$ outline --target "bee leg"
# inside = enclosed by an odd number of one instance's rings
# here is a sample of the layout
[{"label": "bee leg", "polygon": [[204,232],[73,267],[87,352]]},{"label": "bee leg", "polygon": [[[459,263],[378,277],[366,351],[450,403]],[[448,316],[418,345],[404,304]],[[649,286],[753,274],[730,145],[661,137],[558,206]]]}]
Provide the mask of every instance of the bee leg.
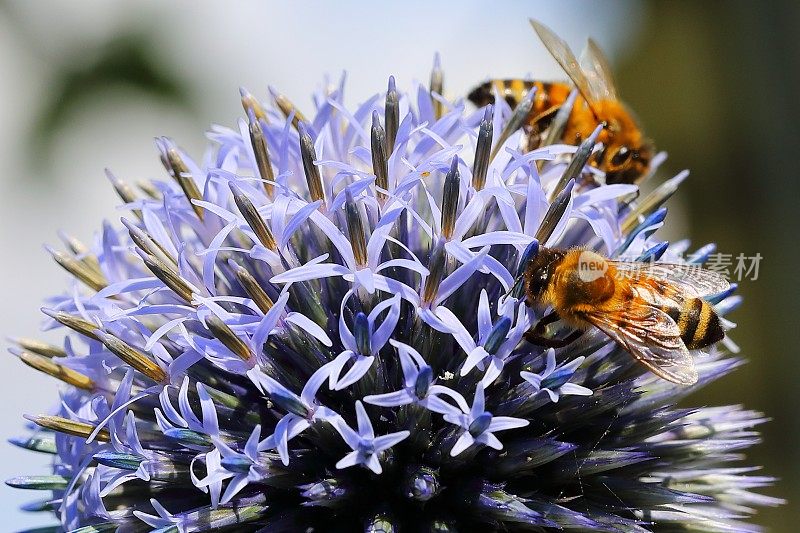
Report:
[{"label": "bee leg", "polygon": [[535,335],[533,331],[529,330],[524,335],[525,339],[532,344],[549,348],[561,348],[570,344],[579,338],[583,334],[583,330],[575,330],[565,337],[560,339],[538,335]]},{"label": "bee leg", "polygon": [[561,318],[554,312],[545,316],[531,329],[525,332],[524,336],[527,341],[533,344],[550,348],[560,348],[568,345],[575,341],[583,334],[583,330],[575,330],[565,337],[561,339],[545,336],[546,326],[559,320]]}]

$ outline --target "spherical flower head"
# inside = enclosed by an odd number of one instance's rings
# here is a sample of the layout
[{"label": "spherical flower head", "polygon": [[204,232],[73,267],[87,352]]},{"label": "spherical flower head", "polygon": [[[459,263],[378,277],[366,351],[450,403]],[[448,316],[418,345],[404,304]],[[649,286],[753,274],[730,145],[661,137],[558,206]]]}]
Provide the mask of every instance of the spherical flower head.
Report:
[{"label": "spherical flower head", "polygon": [[[64,382],[60,405],[51,414],[31,417],[33,433],[13,443],[53,457],[52,474],[9,479],[12,486],[46,491],[43,501],[30,507],[52,512],[62,531],[476,531],[557,530],[640,531],[694,528],[708,531],[755,530],[747,521],[755,506],[780,503],[750,491],[773,481],[729,462],[758,438],[753,429],[764,417],[737,406],[676,409],[675,402],[739,365],[732,342],[696,355],[697,384],[685,388],[653,376],[600,331],[588,331],[580,342],[552,350],[526,342],[525,335],[547,312],[528,306],[519,276],[539,248],[584,247],[619,259],[675,261],[687,244],[660,243],[651,236],[665,221],[662,206],[685,176],[679,175],[637,203],[635,184],[605,185],[602,173],[589,164],[601,126],[579,147],[545,143],[530,152],[521,150],[523,133],[505,101],[474,111],[441,97],[443,78],[438,59],[430,88],[417,84],[403,93],[390,78],[388,90],[351,109],[344,103],[344,81],[315,93],[308,114],[274,89],[267,103],[242,90],[245,117],[234,128],[213,127],[209,152],[195,160],[165,137],[156,142],[167,177],[133,187],[108,173],[128,212],[120,224],[106,223],[90,247],[71,239],[55,259],[74,277],[66,291],[48,302],[46,329],[61,328],[64,341],[58,347],[23,338],[12,351],[26,363]],[[712,298],[720,315],[734,308],[739,300],[729,292]]]}]

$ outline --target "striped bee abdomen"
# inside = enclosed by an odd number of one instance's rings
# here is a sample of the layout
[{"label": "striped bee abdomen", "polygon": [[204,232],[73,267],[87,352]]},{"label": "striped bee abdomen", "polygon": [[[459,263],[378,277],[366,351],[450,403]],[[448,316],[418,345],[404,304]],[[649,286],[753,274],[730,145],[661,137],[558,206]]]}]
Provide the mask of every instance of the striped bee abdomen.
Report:
[{"label": "striped bee abdomen", "polygon": [[691,350],[703,348],[721,340],[724,336],[724,332],[722,328],[718,317],[711,304],[700,298],[692,298],[685,301],[681,309],[673,308],[667,310],[667,314],[676,322],[681,333],[681,337],[687,348]]},{"label": "striped bee abdomen", "polygon": [[545,101],[549,100],[550,89],[553,84],[550,83],[519,79],[494,79],[486,82],[478,86],[468,95],[468,99],[478,107],[482,107],[495,102],[494,89],[502,96],[513,110],[517,105],[533,87],[537,87],[537,99],[535,107],[538,113],[549,104]]}]

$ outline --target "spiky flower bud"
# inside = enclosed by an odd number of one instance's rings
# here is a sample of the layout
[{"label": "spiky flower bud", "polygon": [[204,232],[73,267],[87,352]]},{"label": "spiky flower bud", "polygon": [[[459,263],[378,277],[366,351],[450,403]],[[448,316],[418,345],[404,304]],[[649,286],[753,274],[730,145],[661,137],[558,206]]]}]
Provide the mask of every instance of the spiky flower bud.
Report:
[{"label": "spiky flower bud", "polygon": [[[313,99],[323,103],[309,121],[286,97],[273,91],[272,105],[242,91],[247,116],[239,130],[215,129],[212,156],[198,164],[166,138],[157,142],[170,179],[142,188],[143,196],[108,174],[131,216],[117,226],[106,224],[92,248],[65,236],[66,252],[52,252],[59,264],[75,278],[70,288],[48,302],[46,328],[63,328],[63,347],[21,338],[12,351],[22,362],[63,382],[60,405],[50,415],[30,416],[36,432],[12,443],[53,457],[52,475],[16,477],[6,483],[50,495],[26,509],[54,513],[58,531],[487,531],[548,530],[645,531],[658,530],[753,531],[747,520],[756,506],[781,502],[749,490],[773,482],[730,463],[759,438],[753,429],[764,417],[739,407],[676,408],[676,401],[736,368],[741,361],[725,343],[696,358],[699,382],[688,389],[654,377],[600,331],[589,331],[584,341],[555,350],[529,344],[523,336],[544,314],[526,305],[521,274],[541,248],[582,246],[630,260],[678,262],[677,248],[652,236],[666,219],[665,203],[685,176],[679,175],[638,201],[636,185],[607,185],[588,164],[597,135],[577,147],[554,145],[551,131],[536,152],[523,153],[518,132],[532,104],[532,94],[512,113],[503,103],[475,114],[442,98],[443,78],[438,58],[429,84],[402,95],[391,77],[386,94],[348,112],[339,90]],[[732,290],[708,298],[722,316],[741,302]],[[691,260],[702,263],[712,249],[703,247]],[[560,129],[570,113],[560,112],[551,126]]]}]

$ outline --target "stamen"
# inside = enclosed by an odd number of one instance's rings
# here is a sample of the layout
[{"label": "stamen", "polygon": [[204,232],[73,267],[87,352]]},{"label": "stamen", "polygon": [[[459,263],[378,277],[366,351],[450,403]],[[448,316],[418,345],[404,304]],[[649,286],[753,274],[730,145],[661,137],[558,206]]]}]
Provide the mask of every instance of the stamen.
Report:
[{"label": "stamen", "polygon": [[262,120],[268,123],[268,119],[266,113],[257,98],[244,88],[240,87],[241,102],[246,115],[249,116],[253,114],[257,120]]},{"label": "stamen", "polygon": [[179,275],[177,271],[141,250],[137,249],[137,253],[150,271],[178,296],[188,303],[192,304],[193,287]]},{"label": "stamen", "polygon": [[41,311],[45,314],[66,327],[71,329],[85,336],[97,340],[101,340],[95,335],[94,331],[98,328],[97,324],[87,321],[77,316],[69,314],[65,312],[43,307]]},{"label": "stamen", "polygon": [[232,260],[229,260],[228,263],[234,271],[238,281],[242,286],[248,295],[263,313],[266,313],[273,307],[274,303],[261,286],[248,270]]},{"label": "stamen", "polygon": [[92,269],[85,263],[63,252],[47,247],[48,252],[52,255],[56,262],[65,270],[89,287],[96,291],[100,291],[108,285],[108,281],[103,274]]},{"label": "stamen", "polygon": [[426,277],[422,301],[429,304],[434,301],[445,272],[446,257],[445,248],[445,239],[441,238],[434,245],[430,253],[430,257],[428,265],[429,275]]},{"label": "stamen", "polygon": [[76,238],[60,230],[59,236],[64,243],[69,249],[73,255],[83,263],[92,271],[98,274],[99,276],[104,277],[98,259],[85,244]]},{"label": "stamen", "polygon": [[27,365],[77,388],[89,391],[94,390],[95,385],[92,379],[87,376],[53,361],[52,359],[26,351],[20,351],[12,349],[12,353],[18,356],[21,361]]},{"label": "stamen", "polygon": [[713,305],[717,305],[718,304],[733,294],[738,288],[738,283],[731,283],[729,288],[721,292],[709,295],[704,297],[704,299]]},{"label": "stamen", "polygon": [[278,406],[291,413],[303,418],[307,418],[311,415],[309,407],[298,397],[292,394],[288,395],[276,390],[274,393],[269,394],[269,398]]},{"label": "stamen", "polygon": [[396,89],[394,76],[389,76],[388,87],[385,102],[385,118],[384,116],[386,135],[385,155],[390,156],[393,152],[396,140],[396,136],[399,126],[399,97]]},{"label": "stamen", "polygon": [[366,238],[362,217],[349,189],[346,190],[345,212],[349,237],[351,245],[356,262],[359,266],[366,266],[368,261]]},{"label": "stamen", "polygon": [[472,186],[477,191],[482,190],[485,185],[490,158],[491,149],[493,134],[493,107],[491,104],[486,106],[483,118],[479,126],[478,136],[473,167]]},{"label": "stamen", "polygon": [[561,138],[570,116],[579,92],[576,89],[571,91],[568,97],[560,107],[548,128],[546,135],[543,140],[542,146],[548,146],[557,143]]},{"label": "stamen", "polygon": [[112,468],[116,468],[124,470],[134,471],[138,469],[141,464],[145,459],[144,457],[138,455],[113,451],[106,451],[102,452],[94,453],[93,457],[98,463]]},{"label": "stamen", "polygon": [[355,339],[357,349],[361,355],[371,355],[371,332],[367,315],[362,312],[358,312],[355,317],[353,332]]},{"label": "stamen", "polygon": [[250,199],[232,180],[229,185],[231,191],[238,209],[263,246],[273,251],[277,252],[277,244],[271,230],[259,213]]},{"label": "stamen", "polygon": [[39,432],[34,434],[21,437],[13,437],[8,439],[9,443],[24,449],[40,453],[53,454],[58,454],[58,449],[56,445],[54,435],[48,432]]},{"label": "stamen", "polygon": [[525,283],[524,275],[528,265],[538,254],[540,246],[538,240],[534,239],[526,248],[521,256],[517,269],[515,280],[516,280],[509,293],[511,297],[519,299],[522,297],[525,287]]},{"label": "stamen", "polygon": [[415,395],[419,398],[425,398],[434,380],[433,371],[430,366],[424,366],[417,376],[414,387]]},{"label": "stamen", "polygon": [[[652,213],[629,232],[623,242],[615,251],[612,255],[612,257],[618,256],[626,251],[636,236],[645,230],[664,221],[667,213],[667,208],[663,207]],[[644,234],[648,235],[656,230],[651,229]]]},{"label": "stamen", "polygon": [[688,176],[688,172],[683,172],[666,181],[654,190],[637,205],[626,217],[621,225],[621,232],[624,234],[629,232],[644,217],[646,217],[664,204],[677,190],[680,185]]},{"label": "stamen", "polygon": [[163,200],[163,196],[159,189],[155,186],[153,182],[147,181],[137,181],[136,184],[137,187],[148,196],[153,199],[159,201]]},{"label": "stamen", "polygon": [[163,432],[164,436],[173,440],[184,446],[191,448],[209,448],[214,446],[213,442],[209,436],[203,433],[186,428],[180,427],[173,427]]},{"label": "stamen", "polygon": [[166,250],[163,246],[152,238],[149,234],[127,219],[122,217],[121,222],[126,227],[133,242],[143,251],[165,264],[173,266],[177,266],[177,262]]},{"label": "stamen", "polygon": [[324,190],[322,180],[319,169],[314,163],[317,158],[312,137],[308,132],[303,122],[300,122],[297,126],[299,133],[301,154],[302,158],[304,171],[310,195],[312,201],[324,200]]},{"label": "stamen", "polygon": [[504,316],[495,324],[484,344],[484,349],[490,354],[495,354],[506,339],[511,328],[512,322],[510,318]]},{"label": "stamen", "polygon": [[434,115],[437,120],[443,115],[443,105],[441,101],[433,97],[434,93],[440,96],[443,96],[443,72],[441,68],[441,61],[439,53],[437,52],[434,57],[434,62],[430,80],[430,93],[434,111]]},{"label": "stamen", "polygon": [[[375,183],[378,188],[385,191],[388,190],[388,166],[386,148],[386,134],[380,123],[379,116],[377,111],[373,111],[372,117],[371,140],[371,148],[373,171],[376,177]],[[377,193],[379,200],[385,201],[387,194],[378,189]]]},{"label": "stamen", "polygon": [[654,262],[660,259],[667,249],[668,249],[669,243],[668,241],[663,241],[643,252],[635,261],[642,262]]},{"label": "stamen", "polygon": [[11,339],[15,343],[23,349],[45,357],[53,358],[54,357],[66,357],[66,351],[60,347],[48,344],[35,339],[21,338]]},{"label": "stamen", "polygon": [[230,456],[221,458],[221,466],[230,472],[245,474],[248,473],[253,463],[249,458],[240,456]]},{"label": "stamen", "polygon": [[603,129],[603,125],[598,125],[589,137],[582,142],[574,154],[569,164],[560,178],[550,198],[557,196],[571,179],[578,179],[590,156],[600,134]]},{"label": "stamen", "polygon": [[460,173],[458,167],[458,156],[454,156],[449,170],[445,177],[443,189],[443,195],[441,215],[441,220],[442,234],[445,239],[450,239],[454,229],[459,201],[460,189]]},{"label": "stamen", "polygon": [[68,487],[71,481],[70,478],[59,475],[42,475],[40,476],[22,476],[9,479],[4,483],[13,488],[30,490],[63,491]]},{"label": "stamen", "polygon": [[536,90],[532,88],[526,95],[524,99],[517,105],[508,121],[504,127],[490,155],[490,161],[493,160],[499,151],[509,138],[524,124],[533,108],[533,101]]},{"label": "stamen", "polygon": [[701,265],[705,263],[708,260],[709,256],[715,252],[717,247],[715,243],[710,243],[703,246],[688,256],[685,260],[689,263]]},{"label": "stamen", "polygon": [[485,412],[476,417],[470,424],[468,430],[470,434],[474,437],[478,436],[485,432],[488,428],[493,418],[491,414],[487,412]]},{"label": "stamen", "polygon": [[550,205],[547,212],[544,217],[535,237],[539,243],[546,243],[563,215],[569,203],[573,189],[575,184],[575,180],[570,180],[553,201]]},{"label": "stamen", "polygon": [[[40,415],[36,416],[28,415],[24,415],[25,418],[41,427],[62,433],[84,438],[88,438],[96,428],[90,424],[71,420],[60,416]],[[99,431],[95,437],[95,440],[109,442],[111,437],[108,430],[104,428]]]},{"label": "stamen", "polygon": [[[105,173],[115,191],[124,204],[129,204],[134,202],[138,199],[136,194],[129,184],[118,178],[108,169],[105,169]],[[135,216],[140,219],[142,218],[141,210],[137,209],[133,209],[132,211]]]},{"label": "stamen", "polygon": [[575,372],[575,370],[568,367],[566,368],[562,368],[557,370],[542,380],[540,385],[542,389],[556,389],[567,383],[571,379]]},{"label": "stamen", "polygon": [[270,92],[277,105],[286,118],[287,118],[294,113],[292,121],[293,126],[299,131],[299,127],[300,123],[308,123],[307,119],[289,99],[276,91],[273,87],[269,87]]},{"label": "stamen", "polygon": [[183,191],[195,213],[202,221],[204,212],[202,208],[191,201],[194,200],[202,200],[202,196],[192,176],[177,149],[169,139],[164,138],[162,141],[163,147],[166,151],[165,155],[168,166],[166,167]]},{"label": "stamen", "polygon": [[205,323],[211,333],[230,350],[245,361],[249,361],[253,360],[253,355],[246,343],[234,333],[229,326],[222,321],[218,316],[212,314],[205,319]]},{"label": "stamen", "polygon": [[274,194],[274,187],[273,183],[275,179],[271,164],[266,141],[259,119],[252,111],[248,116],[249,120],[249,133],[257,165],[259,175],[262,180],[263,187],[268,198],[272,199]]},{"label": "stamen", "polygon": [[165,381],[168,377],[164,370],[145,354],[131,346],[126,342],[113,335],[96,328],[94,334],[109,350],[126,363],[133,368],[156,382],[161,383]]}]

